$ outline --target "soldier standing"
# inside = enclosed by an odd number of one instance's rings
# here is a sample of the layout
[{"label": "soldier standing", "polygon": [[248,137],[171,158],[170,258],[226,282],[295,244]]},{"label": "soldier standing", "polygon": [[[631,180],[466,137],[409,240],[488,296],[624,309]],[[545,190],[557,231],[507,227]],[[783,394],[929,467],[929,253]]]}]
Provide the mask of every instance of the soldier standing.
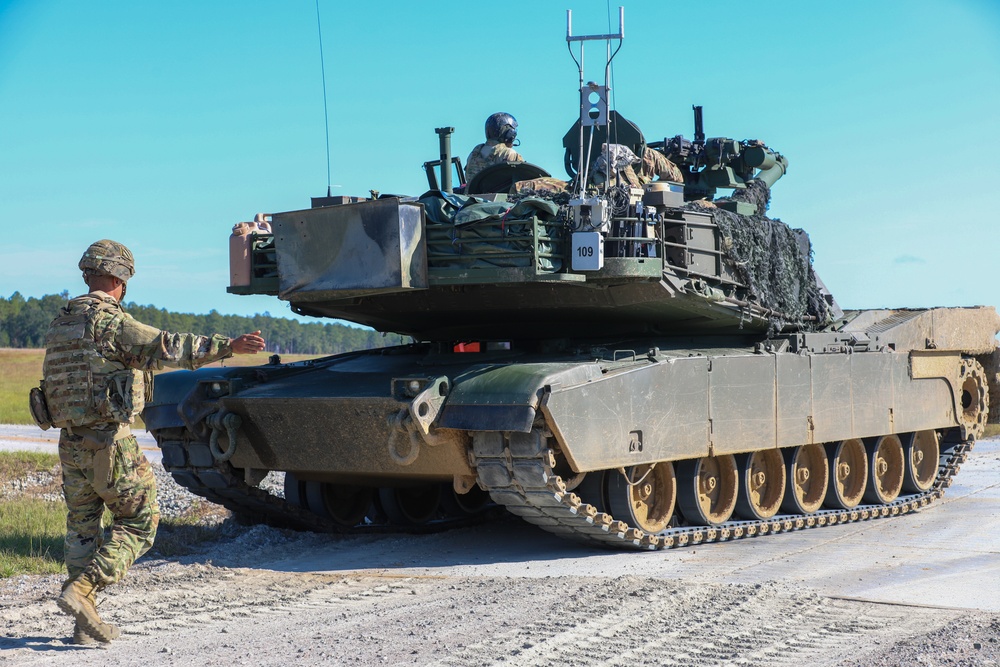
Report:
[{"label": "soldier standing", "polygon": [[468,158],[465,173],[467,183],[472,181],[473,177],[486,168],[497,164],[525,162],[523,158],[512,148],[517,135],[517,121],[510,113],[497,112],[487,118],[485,125],[486,142],[478,145],[473,149]]},{"label": "soldier standing", "polygon": [[[121,635],[118,627],[102,622],[96,610],[96,592],[121,579],[134,561],[152,546],[159,517],[154,476],[129,427],[152,394],[151,370],[169,366],[191,369],[236,354],[254,354],[266,347],[259,331],[233,339],[217,334],[210,336],[168,333],[137,322],[119,305],[135,269],[132,254],[124,245],[106,239],[92,243],[78,263],[90,293],[71,299],[47,330],[42,389],[51,425],[61,428],[59,451],[63,477],[63,490],[68,509],[65,560],[69,576],[57,601],[61,610],[75,618],[74,643],[109,642]],[[100,522],[106,506],[114,516],[108,541]]]}]

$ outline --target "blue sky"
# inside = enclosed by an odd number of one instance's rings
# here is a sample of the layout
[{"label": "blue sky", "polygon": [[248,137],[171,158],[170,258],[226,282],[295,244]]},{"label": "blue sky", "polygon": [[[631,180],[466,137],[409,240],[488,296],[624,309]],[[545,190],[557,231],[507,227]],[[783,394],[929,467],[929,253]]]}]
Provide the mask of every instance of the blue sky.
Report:
[{"label": "blue sky", "polygon": [[[301,209],[327,186],[320,62],[314,0],[274,3],[179,1],[164,3],[0,0],[0,200],[6,247],[0,267],[0,295],[84,291],[75,265],[87,244],[106,236],[128,244],[138,259],[128,298],[179,311],[290,315],[287,305],[272,298],[227,295],[227,240],[232,224],[261,212]],[[625,3],[625,43],[615,62],[614,98],[619,112],[640,125],[648,139],[692,133],[691,104],[703,104],[707,135],[762,140],[789,158],[789,172],[776,186],[770,214],[811,233],[817,270],[843,307],[1000,304],[995,264],[1000,238],[1000,217],[995,200],[1000,174],[1000,3],[995,0],[801,2],[646,2]],[[577,73],[565,43],[565,9],[573,9],[576,34],[608,31],[607,1],[385,2],[346,3],[320,0],[329,101],[334,194],[365,195],[369,189],[417,195],[427,187],[420,164],[438,156],[435,126],[455,126],[454,151],[464,158],[481,137],[484,117],[499,109],[517,116],[523,156],[561,177],[561,139],[577,114]],[[589,49],[587,79],[601,79],[602,48]]]}]

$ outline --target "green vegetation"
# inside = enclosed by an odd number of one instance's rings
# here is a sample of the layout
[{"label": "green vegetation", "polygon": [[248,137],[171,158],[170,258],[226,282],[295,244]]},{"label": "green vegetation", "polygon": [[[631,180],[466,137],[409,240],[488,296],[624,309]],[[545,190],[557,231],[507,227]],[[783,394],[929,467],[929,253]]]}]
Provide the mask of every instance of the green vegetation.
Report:
[{"label": "green vegetation", "polygon": [[56,476],[53,482],[31,490],[18,497],[4,499],[0,504],[0,577],[7,577],[19,574],[49,574],[63,572],[63,549],[66,520],[66,510],[63,503],[44,499],[37,496],[43,493],[50,493],[59,490],[58,457],[52,454],[37,452],[0,452],[0,489],[16,479],[22,479],[32,472],[54,471]]},{"label": "green vegetation", "polygon": [[32,472],[50,471],[60,464],[58,455],[42,452],[34,452],[26,451],[10,452],[0,451],[0,485],[4,482],[22,478]]},{"label": "green vegetation", "polygon": [[0,377],[0,424],[33,424],[28,409],[28,393],[32,387],[36,386],[41,378],[41,368],[44,352],[40,350],[26,350],[0,349],[0,368],[4,369]]},{"label": "green vegetation", "polygon": [[[58,456],[46,453],[21,451],[17,452],[0,452],[0,490],[33,472],[52,472],[51,482],[29,487],[15,497],[5,498],[0,503],[0,578],[24,574],[64,574],[64,541],[67,511],[63,502],[50,500],[42,496],[60,492],[61,477]],[[188,554],[196,551],[199,544],[218,538],[220,524],[224,531],[231,513],[206,501],[196,500],[186,512],[177,517],[162,517],[150,556],[161,558]],[[113,517],[106,509],[102,524],[110,527]]]},{"label": "green vegetation", "polygon": [[66,510],[63,503],[28,497],[4,500],[0,505],[0,577],[8,577],[19,574],[52,574],[64,571],[63,554],[66,519]]},{"label": "green vegetation", "polygon": [[[275,318],[266,313],[252,317],[222,315],[213,310],[207,315],[181,314],[128,302],[123,307],[139,321],[164,330],[176,332],[220,333],[231,337],[259,329],[268,343],[268,352],[280,352],[283,360],[292,361],[318,356],[404,343],[404,337],[397,335],[383,336],[375,331],[331,323],[303,323],[286,318]],[[41,378],[44,338],[49,324],[69,297],[68,293],[26,298],[16,292],[8,299],[0,297],[0,349],[0,356],[0,424],[32,424],[27,407],[27,393]],[[259,365],[267,362],[267,354],[233,357],[222,365]]]},{"label": "green vegetation", "polygon": [[[376,331],[331,323],[304,323],[287,318],[273,317],[266,313],[248,317],[219,314],[215,309],[206,315],[169,312],[151,305],[140,305],[127,301],[123,308],[140,322],[171,332],[218,333],[233,337],[259,329],[267,341],[269,352],[315,355],[332,354],[404,343],[404,337],[397,335],[384,336]],[[49,324],[70,296],[68,292],[57,295],[46,295],[40,298],[24,298],[18,291],[8,299],[0,298],[0,347],[27,348],[43,348],[45,334]]]}]

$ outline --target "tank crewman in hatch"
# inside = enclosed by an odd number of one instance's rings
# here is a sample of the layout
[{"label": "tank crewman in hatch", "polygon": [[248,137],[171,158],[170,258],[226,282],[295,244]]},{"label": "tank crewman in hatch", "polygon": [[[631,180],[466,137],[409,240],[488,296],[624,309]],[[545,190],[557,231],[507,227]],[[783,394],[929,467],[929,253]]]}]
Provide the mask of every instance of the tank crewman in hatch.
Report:
[{"label": "tank crewman in hatch", "polygon": [[[135,267],[131,252],[123,245],[106,239],[91,244],[78,264],[90,292],[70,300],[47,330],[42,389],[48,424],[61,428],[59,447],[65,501],[68,507],[65,560],[69,576],[57,601],[61,610],[75,618],[74,643],[109,642],[120,635],[119,628],[101,621],[96,608],[96,592],[121,579],[134,561],[152,546],[159,517],[154,476],[129,427],[151,395],[151,370],[168,366],[194,368],[236,354],[254,354],[266,347],[259,331],[233,339],[217,334],[206,336],[170,333],[136,322],[120,305]],[[106,506],[113,515],[110,538],[106,541],[101,519]]]},{"label": "tank crewman in hatch", "polygon": [[[602,185],[610,181],[613,186],[620,181],[632,187],[640,187],[655,180],[683,183],[685,178],[677,166],[658,151],[645,146],[641,159],[626,146],[619,144],[603,144],[591,170],[592,180],[595,184]],[[611,165],[609,170],[609,155]],[[607,178],[610,172],[611,178]]]},{"label": "tank crewman in hatch", "polygon": [[499,164],[524,162],[524,160],[513,148],[517,133],[517,121],[511,114],[503,112],[497,112],[488,117],[485,124],[485,133],[487,141],[476,146],[469,155],[465,169],[466,183],[471,182],[474,176],[488,167]]}]

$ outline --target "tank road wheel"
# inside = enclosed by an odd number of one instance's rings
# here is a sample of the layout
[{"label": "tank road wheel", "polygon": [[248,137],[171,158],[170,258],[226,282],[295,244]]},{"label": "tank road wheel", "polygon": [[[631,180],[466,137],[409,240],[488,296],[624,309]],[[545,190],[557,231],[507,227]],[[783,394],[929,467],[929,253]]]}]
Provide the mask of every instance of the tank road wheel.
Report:
[{"label": "tank road wheel", "polygon": [[829,486],[824,504],[835,509],[851,509],[858,505],[863,497],[866,489],[868,467],[866,451],[863,442],[859,439],[850,439],[829,445]]},{"label": "tank road wheel", "polygon": [[618,471],[608,471],[605,477],[607,490],[607,496],[610,513],[615,519],[623,521],[650,533],[658,533],[668,527],[674,512],[677,495],[677,486],[674,468],[670,462],[658,462],[660,463],[632,466],[624,470],[628,479]]},{"label": "tank road wheel", "polygon": [[867,502],[875,504],[888,503],[896,499],[901,491],[904,474],[904,463],[903,448],[899,437],[895,435],[886,435],[875,439],[871,439],[866,442],[866,448],[868,455],[868,482],[864,497]]},{"label": "tank road wheel", "polygon": [[782,508],[788,514],[810,514],[816,512],[821,506],[827,494],[829,467],[825,450],[822,445],[814,444],[782,450],[786,468],[787,486]]},{"label": "tank road wheel", "polygon": [[422,485],[409,487],[384,487],[379,489],[379,499],[383,510],[391,523],[397,525],[417,525],[426,523],[434,518],[439,508],[440,494],[437,485]]},{"label": "tank road wheel", "polygon": [[287,502],[301,508],[306,508],[305,491],[305,482],[297,478],[294,473],[286,472],[284,482],[284,495]]},{"label": "tank road wheel", "polygon": [[739,481],[737,465],[733,454],[683,461],[678,464],[678,503],[683,514],[689,523],[700,525],[718,525],[729,520],[736,506]]},{"label": "tank road wheel", "polygon": [[937,433],[932,429],[903,435],[904,474],[903,489],[911,493],[921,493],[930,489],[937,475],[940,449]]},{"label": "tank road wheel", "polygon": [[736,456],[739,473],[739,490],[735,512],[744,519],[755,520],[771,518],[778,512],[784,498],[786,483],[786,472],[782,454],[776,448]]},{"label": "tank road wheel", "polygon": [[475,514],[485,508],[491,499],[488,493],[475,484],[466,494],[457,494],[451,481],[440,485],[440,507],[451,517],[465,517]]},{"label": "tank road wheel", "polygon": [[305,483],[305,499],[309,510],[318,515],[330,519],[343,526],[353,526],[361,522],[366,515],[372,503],[373,497],[373,489],[369,487],[335,484],[310,480]]},{"label": "tank road wheel", "polygon": [[596,470],[587,473],[575,491],[582,501],[594,506],[599,513],[611,513],[608,507],[607,498],[607,486],[605,480],[606,474],[618,474],[617,471]]}]

